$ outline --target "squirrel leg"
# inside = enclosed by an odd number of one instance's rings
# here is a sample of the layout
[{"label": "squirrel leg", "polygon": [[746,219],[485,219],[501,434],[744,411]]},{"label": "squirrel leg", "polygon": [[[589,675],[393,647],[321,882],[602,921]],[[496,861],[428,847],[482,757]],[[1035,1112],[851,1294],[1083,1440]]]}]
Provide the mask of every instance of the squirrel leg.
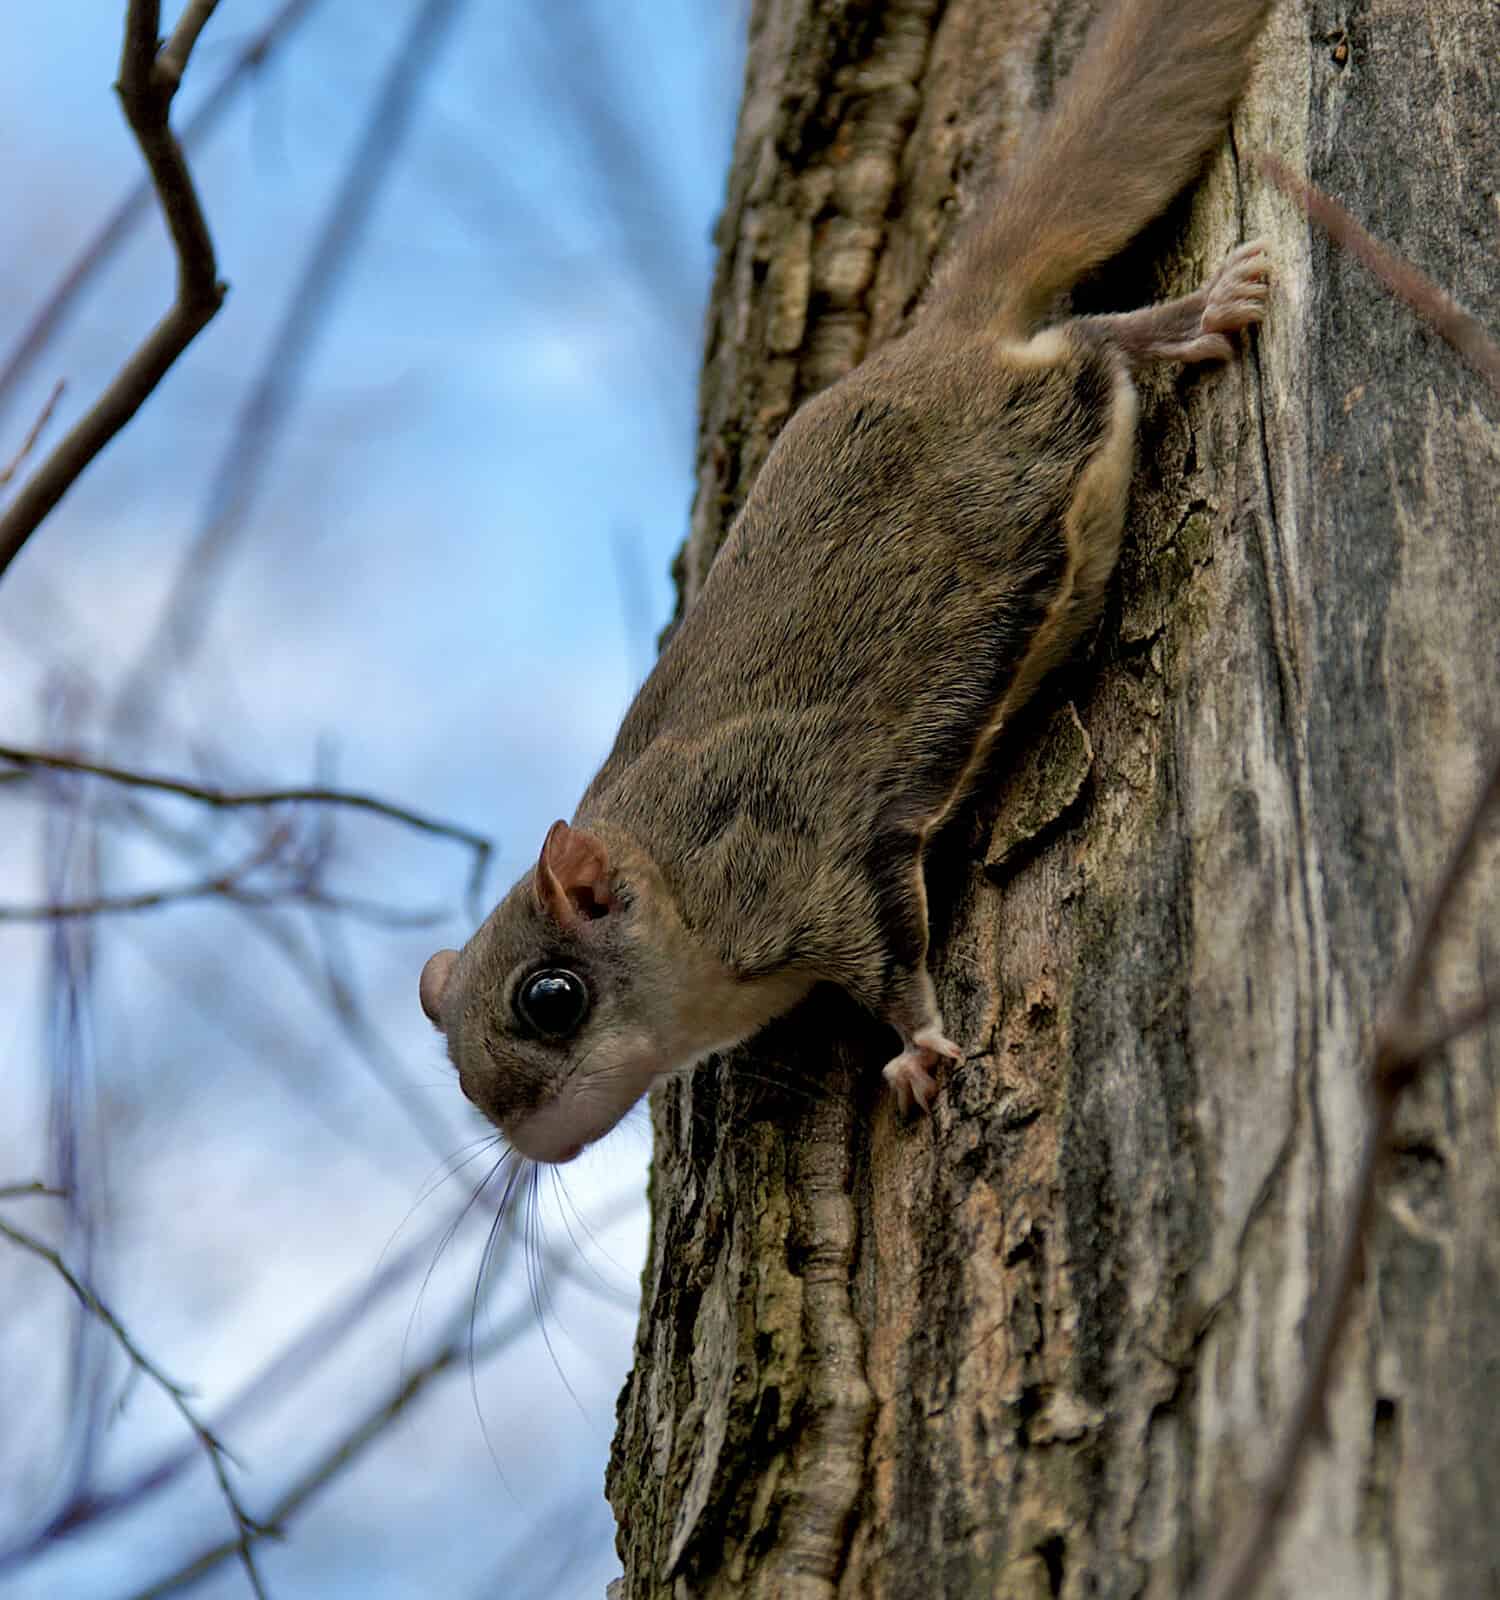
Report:
[{"label": "squirrel leg", "polygon": [[1129,313],[1083,318],[1076,324],[1109,340],[1124,353],[1134,371],[1156,360],[1186,363],[1230,359],[1236,353],[1229,335],[1258,323],[1264,315],[1269,291],[1265,242],[1256,239],[1232,250],[1210,281],[1191,295]]},{"label": "squirrel leg", "polygon": [[881,1013],[901,1034],[904,1049],[883,1068],[883,1074],[894,1093],[903,1115],[915,1107],[929,1112],[939,1087],[931,1071],[942,1059],[961,1060],[963,1051],[945,1035],[932,980],[924,964],[910,973],[903,987]]}]

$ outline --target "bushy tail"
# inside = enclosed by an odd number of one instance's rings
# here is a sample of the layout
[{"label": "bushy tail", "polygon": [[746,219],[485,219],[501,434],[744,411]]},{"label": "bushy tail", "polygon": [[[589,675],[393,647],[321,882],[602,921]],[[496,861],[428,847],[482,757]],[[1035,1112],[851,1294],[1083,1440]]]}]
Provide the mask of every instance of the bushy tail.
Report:
[{"label": "bushy tail", "polygon": [[1059,296],[1094,267],[1115,254],[1172,200],[1215,146],[1250,73],[1253,44],[1274,0],[1115,0],[1092,26],[1081,57],[1061,87],[1030,148],[991,193],[957,241],[934,286],[932,304],[960,318],[1018,336],[1030,332]]}]

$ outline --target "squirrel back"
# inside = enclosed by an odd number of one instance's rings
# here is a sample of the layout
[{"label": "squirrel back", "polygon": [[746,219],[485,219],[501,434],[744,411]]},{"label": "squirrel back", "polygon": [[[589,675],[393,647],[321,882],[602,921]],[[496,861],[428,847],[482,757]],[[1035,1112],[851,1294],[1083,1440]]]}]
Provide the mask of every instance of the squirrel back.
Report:
[{"label": "squirrel back", "polygon": [[1048,316],[1061,294],[1119,251],[1172,201],[1216,145],[1251,72],[1254,42],[1275,0],[1115,0],[1090,28],[1083,50],[1016,166],[979,200],[975,215],[955,240],[935,280],[928,310],[973,328],[987,328],[1006,337],[1026,337]]}]

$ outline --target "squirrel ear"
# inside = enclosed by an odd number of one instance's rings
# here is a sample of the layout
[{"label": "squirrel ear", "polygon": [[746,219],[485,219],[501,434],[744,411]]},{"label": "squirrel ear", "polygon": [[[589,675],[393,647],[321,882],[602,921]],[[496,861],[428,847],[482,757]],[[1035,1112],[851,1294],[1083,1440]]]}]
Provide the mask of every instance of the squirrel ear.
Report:
[{"label": "squirrel ear", "polygon": [[571,928],[580,922],[603,917],[611,908],[608,855],[602,842],[595,835],[559,820],[550,827],[543,845],[535,875],[535,888],[540,905],[560,927]]}]

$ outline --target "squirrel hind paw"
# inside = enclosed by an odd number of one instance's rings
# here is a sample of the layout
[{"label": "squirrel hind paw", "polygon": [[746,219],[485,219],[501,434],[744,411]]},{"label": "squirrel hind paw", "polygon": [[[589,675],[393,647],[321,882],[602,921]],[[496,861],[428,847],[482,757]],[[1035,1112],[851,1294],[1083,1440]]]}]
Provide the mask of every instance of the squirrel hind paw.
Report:
[{"label": "squirrel hind paw", "polygon": [[914,1111],[930,1112],[937,1095],[939,1086],[930,1069],[942,1059],[959,1060],[962,1055],[960,1048],[935,1028],[924,1028],[916,1033],[903,1050],[884,1067],[883,1074],[895,1095],[901,1114],[908,1115]]},{"label": "squirrel hind paw", "polygon": [[1229,254],[1207,287],[1205,304],[1199,321],[1204,343],[1214,337],[1241,330],[1259,323],[1265,314],[1269,293],[1269,263],[1264,240],[1254,240],[1238,247]]}]

